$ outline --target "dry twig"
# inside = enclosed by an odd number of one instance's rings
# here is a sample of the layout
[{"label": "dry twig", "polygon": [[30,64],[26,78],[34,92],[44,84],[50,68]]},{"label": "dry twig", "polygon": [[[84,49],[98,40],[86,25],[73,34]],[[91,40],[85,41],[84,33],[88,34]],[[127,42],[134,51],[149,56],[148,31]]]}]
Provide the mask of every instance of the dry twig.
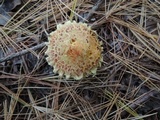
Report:
[{"label": "dry twig", "polygon": [[30,52],[28,49],[36,51],[34,50],[37,50],[43,48],[45,45],[45,43],[40,43],[42,44],[39,44],[31,48],[25,49],[19,52],[15,53],[12,54],[4,58],[2,58],[0,59],[0,63],[13,59],[13,58],[21,56]]}]

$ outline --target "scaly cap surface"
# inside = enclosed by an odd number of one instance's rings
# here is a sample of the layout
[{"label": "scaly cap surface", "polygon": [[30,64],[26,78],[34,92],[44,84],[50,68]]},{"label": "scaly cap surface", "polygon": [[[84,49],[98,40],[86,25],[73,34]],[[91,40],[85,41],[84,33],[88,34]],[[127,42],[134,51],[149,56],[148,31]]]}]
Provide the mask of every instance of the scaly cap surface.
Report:
[{"label": "scaly cap surface", "polygon": [[48,48],[45,54],[49,56],[45,59],[47,60],[49,65],[53,66],[54,69],[53,72],[58,73],[61,78],[64,74],[66,77],[66,79],[73,78],[77,80],[78,80],[91,74],[96,74],[97,68],[101,64],[102,58],[102,52],[103,48],[101,47],[102,43],[100,42],[99,41],[96,32],[94,31],[84,23],[78,23],[69,21],[65,23],[57,25],[57,30],[53,32],[50,33],[49,38],[48,37],[49,41],[48,44],[47,42]]}]

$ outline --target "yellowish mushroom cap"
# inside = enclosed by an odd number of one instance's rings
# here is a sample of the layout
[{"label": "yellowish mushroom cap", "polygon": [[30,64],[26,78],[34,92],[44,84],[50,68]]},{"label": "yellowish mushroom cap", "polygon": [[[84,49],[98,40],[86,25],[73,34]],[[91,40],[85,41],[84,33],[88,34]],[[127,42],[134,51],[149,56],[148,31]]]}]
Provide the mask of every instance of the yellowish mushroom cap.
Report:
[{"label": "yellowish mushroom cap", "polygon": [[48,48],[45,54],[49,56],[45,59],[47,60],[49,65],[53,66],[54,69],[53,72],[58,73],[61,77],[65,75],[66,79],[73,78],[77,80],[78,80],[91,74],[96,74],[97,68],[97,67],[101,65],[102,57],[102,50],[103,50],[101,46],[102,44],[98,39],[96,32],[94,31],[84,23],[78,23],[69,21],[65,23],[57,25],[57,30],[53,32],[50,33],[49,38],[48,37],[49,41],[48,44],[47,42]]}]

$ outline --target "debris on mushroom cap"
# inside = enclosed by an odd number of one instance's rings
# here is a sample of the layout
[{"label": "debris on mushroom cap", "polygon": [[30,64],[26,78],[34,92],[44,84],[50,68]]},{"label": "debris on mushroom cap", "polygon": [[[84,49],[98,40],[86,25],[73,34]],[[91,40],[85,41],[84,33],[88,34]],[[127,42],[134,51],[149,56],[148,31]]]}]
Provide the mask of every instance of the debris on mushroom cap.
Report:
[{"label": "debris on mushroom cap", "polygon": [[65,23],[57,25],[57,30],[53,32],[50,33],[49,38],[48,37],[49,41],[48,44],[47,42],[48,48],[45,54],[49,56],[46,59],[49,65],[53,66],[54,69],[53,72],[58,73],[61,77],[65,75],[66,79],[73,78],[77,80],[78,80],[91,74],[96,74],[97,68],[97,67],[101,65],[102,57],[102,52],[103,48],[101,46],[102,44],[98,39],[96,32],[94,31],[84,23],[78,23],[69,21]]}]

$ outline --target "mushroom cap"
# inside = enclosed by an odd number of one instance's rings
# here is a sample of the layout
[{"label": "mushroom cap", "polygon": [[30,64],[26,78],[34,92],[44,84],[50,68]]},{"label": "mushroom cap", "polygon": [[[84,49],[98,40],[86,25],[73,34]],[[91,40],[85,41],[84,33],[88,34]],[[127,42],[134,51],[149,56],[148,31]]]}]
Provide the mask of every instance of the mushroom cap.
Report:
[{"label": "mushroom cap", "polygon": [[96,74],[97,68],[97,67],[101,65],[102,57],[102,52],[103,48],[101,46],[102,44],[98,39],[96,32],[94,31],[84,23],[76,23],[75,21],[71,22],[72,21],[67,21],[66,23],[57,25],[57,29],[53,32],[51,32],[48,38],[49,42],[45,43],[48,45],[48,50],[44,53],[49,56],[46,59],[49,65],[53,66],[54,70],[53,71],[54,73],[58,73],[61,77],[65,75],[66,79],[73,78],[77,80],[78,80],[91,74]]}]

